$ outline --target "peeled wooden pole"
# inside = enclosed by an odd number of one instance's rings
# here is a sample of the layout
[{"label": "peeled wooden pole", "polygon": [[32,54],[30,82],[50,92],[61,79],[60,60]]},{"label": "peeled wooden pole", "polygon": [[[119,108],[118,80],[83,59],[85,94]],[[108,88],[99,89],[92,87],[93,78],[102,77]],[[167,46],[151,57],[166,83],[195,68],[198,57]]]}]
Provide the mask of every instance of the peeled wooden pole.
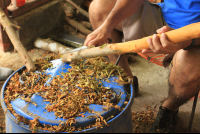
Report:
[{"label": "peeled wooden pole", "polygon": [[19,54],[22,58],[25,63],[26,67],[28,70],[29,71],[35,71],[36,69],[36,68],[32,60],[28,54],[26,50],[20,40],[16,34],[15,30],[13,29],[12,24],[1,8],[0,9],[0,22],[6,32],[8,36],[15,48],[18,52]]},{"label": "peeled wooden pole", "polygon": [[72,48],[70,47],[65,46],[59,43],[54,41],[49,38],[45,39],[38,38],[34,43],[34,45],[35,47],[49,51],[60,54],[64,54],[66,52],[70,50],[72,50]]},{"label": "peeled wooden pole", "polygon": [[[115,54],[134,53],[140,52],[144,49],[149,49],[149,44],[148,46],[147,38],[150,37],[152,38],[154,36],[149,36],[140,39],[126,42],[114,44],[109,44],[102,48],[100,47],[89,48],[87,49],[71,53],[65,54],[63,56],[62,61],[65,62],[69,62],[80,59],[92,58],[94,57],[111,55]],[[166,33],[167,37],[172,43],[176,43],[192,39],[196,38],[200,38],[200,22],[196,23],[194,23],[178,29],[167,32]],[[162,35],[158,34],[159,38]]]}]

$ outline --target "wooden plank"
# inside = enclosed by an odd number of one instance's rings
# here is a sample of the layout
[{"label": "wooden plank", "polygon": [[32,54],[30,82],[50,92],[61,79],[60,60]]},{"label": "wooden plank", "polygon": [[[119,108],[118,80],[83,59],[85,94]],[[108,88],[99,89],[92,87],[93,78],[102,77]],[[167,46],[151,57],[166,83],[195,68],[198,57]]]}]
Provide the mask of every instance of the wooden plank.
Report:
[{"label": "wooden plank", "polygon": [[41,5],[46,3],[47,2],[51,0],[30,0],[26,2],[24,6],[20,7],[15,7],[12,5],[11,5],[7,8],[9,12],[9,15],[13,18],[17,17],[18,16],[31,10],[32,9],[33,9]]}]

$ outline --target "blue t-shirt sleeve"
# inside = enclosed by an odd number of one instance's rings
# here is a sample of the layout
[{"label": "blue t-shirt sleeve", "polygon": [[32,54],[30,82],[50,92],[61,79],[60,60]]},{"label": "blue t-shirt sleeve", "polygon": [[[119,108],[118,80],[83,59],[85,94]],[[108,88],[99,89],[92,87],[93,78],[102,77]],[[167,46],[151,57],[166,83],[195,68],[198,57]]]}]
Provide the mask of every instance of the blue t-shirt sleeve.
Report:
[{"label": "blue t-shirt sleeve", "polygon": [[166,23],[171,27],[175,29],[177,29],[184,26],[188,25],[192,23],[200,22],[200,0],[165,0],[164,3],[158,3],[158,4],[161,8],[163,17]]}]

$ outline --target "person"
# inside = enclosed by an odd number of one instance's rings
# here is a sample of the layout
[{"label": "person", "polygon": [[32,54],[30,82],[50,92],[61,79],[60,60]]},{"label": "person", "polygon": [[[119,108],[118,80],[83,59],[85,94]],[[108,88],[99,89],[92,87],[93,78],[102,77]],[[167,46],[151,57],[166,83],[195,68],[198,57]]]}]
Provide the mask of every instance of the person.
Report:
[{"label": "person", "polygon": [[[4,81],[15,71],[11,69],[9,69],[11,68],[0,67],[0,81]],[[0,0],[0,7],[4,12],[6,8],[10,5],[11,1],[12,0]]]},{"label": "person", "polygon": [[[146,36],[153,35],[153,37],[147,39],[150,49],[145,49],[140,52],[145,53],[168,54],[163,61],[163,66],[170,69],[169,80],[169,92],[168,97],[164,103],[159,107],[159,111],[155,120],[150,130],[153,133],[160,132],[169,133],[174,132],[177,121],[179,107],[182,105],[195,95],[200,90],[200,50],[200,38],[189,40],[175,44],[169,41],[165,32],[183,27],[192,23],[200,22],[200,0],[164,0],[164,2],[156,4],[151,3],[147,0],[93,0],[89,9],[89,18],[94,30],[92,33],[87,36],[84,45],[87,46],[100,46],[105,43],[108,43],[109,38],[115,43],[138,39]],[[126,57],[125,53],[119,63],[119,66],[130,76],[134,78],[130,69]],[[112,63],[115,63],[118,55],[112,55],[108,57]],[[161,34],[160,38],[155,34],[157,33]]]}]

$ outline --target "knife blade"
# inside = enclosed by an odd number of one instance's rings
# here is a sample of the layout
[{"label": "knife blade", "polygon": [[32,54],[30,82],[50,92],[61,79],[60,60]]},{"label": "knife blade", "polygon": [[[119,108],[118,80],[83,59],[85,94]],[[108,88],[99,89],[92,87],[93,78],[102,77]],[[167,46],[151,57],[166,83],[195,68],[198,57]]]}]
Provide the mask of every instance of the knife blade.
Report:
[{"label": "knife blade", "polygon": [[83,46],[85,39],[75,36],[67,34],[61,33],[57,35],[50,35],[49,37],[54,40],[59,42],[62,43],[69,45],[73,47],[77,47],[75,49],[69,50],[63,53],[63,54],[70,53],[77,51],[83,50],[88,48],[86,47],[88,46]]},{"label": "knife blade", "polygon": [[82,50],[87,49],[87,46],[84,46],[70,50],[66,52],[63,53],[65,54],[70,53]]},{"label": "knife blade", "polygon": [[83,46],[85,39],[75,36],[67,34],[61,33],[57,35],[49,35],[49,39],[50,37],[51,39],[63,44],[73,47],[77,48]]}]

